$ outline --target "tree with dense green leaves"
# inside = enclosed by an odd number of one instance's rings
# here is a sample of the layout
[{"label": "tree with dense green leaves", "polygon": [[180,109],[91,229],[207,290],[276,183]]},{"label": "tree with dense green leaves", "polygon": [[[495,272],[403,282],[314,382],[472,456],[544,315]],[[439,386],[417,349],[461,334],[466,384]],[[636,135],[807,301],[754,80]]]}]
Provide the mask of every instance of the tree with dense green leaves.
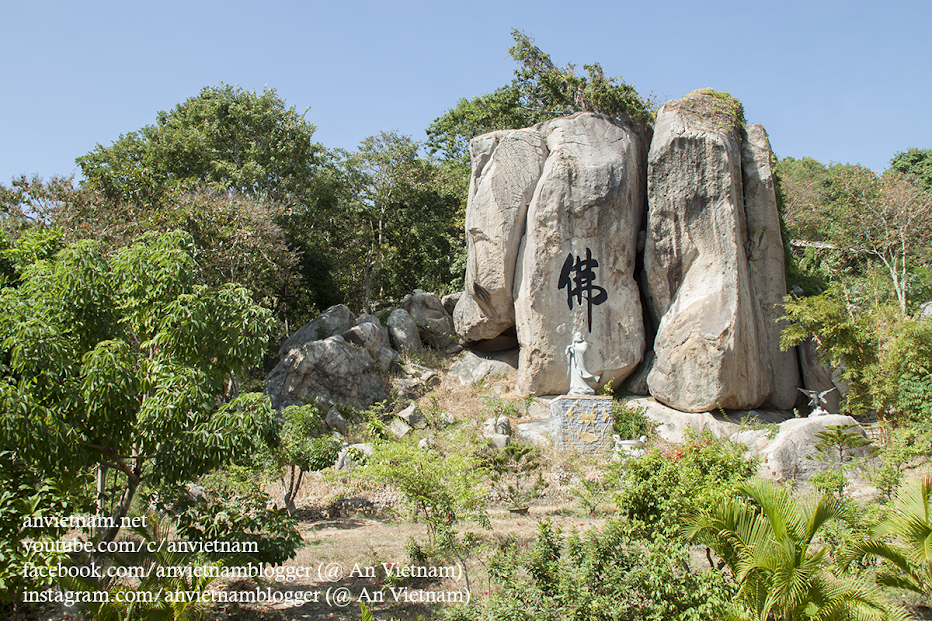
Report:
[{"label": "tree with dense green leaves", "polygon": [[523,128],[550,119],[582,111],[599,113],[615,117],[626,117],[635,121],[649,121],[651,104],[639,96],[635,89],[620,78],[606,78],[599,63],[584,66],[588,76],[577,75],[573,63],[563,67],[556,66],[549,56],[533,44],[533,39],[521,31],[513,30],[512,35],[515,43],[508,52],[518,64],[513,82],[493,92],[470,100],[462,98],[454,108],[434,121],[427,129],[429,147],[432,153],[440,151],[442,159],[458,161],[462,167],[469,165],[469,141],[475,136],[495,130]]},{"label": "tree with dense green leaves", "polygon": [[927,192],[932,192],[932,149],[921,150],[915,147],[896,154],[890,163],[890,168],[895,171],[907,176],[911,181]]},{"label": "tree with dense green leaves", "polygon": [[462,232],[464,214],[454,181],[443,167],[419,155],[420,144],[408,137],[392,132],[382,132],[363,141],[357,151],[346,158],[345,167],[354,189],[354,196],[346,204],[342,217],[343,237],[354,242],[338,251],[347,272],[345,290],[352,293],[352,298],[362,300],[362,308],[368,312],[374,300],[398,299],[415,288],[440,292],[460,286],[465,267],[465,245]]},{"label": "tree with dense green leaves", "polygon": [[[23,235],[5,254],[15,268],[15,276],[0,292],[0,450],[10,452],[44,474],[70,480],[93,467],[98,473],[98,509],[109,508],[115,524],[102,532],[103,539],[113,541],[140,485],[180,485],[226,462],[247,456],[272,429],[273,419],[267,396],[237,393],[237,378],[260,360],[270,325],[269,312],[253,302],[247,289],[231,284],[213,288],[195,284],[197,270],[192,239],[184,233],[150,234],[106,259],[95,242],[85,241],[61,247],[61,233],[37,228]],[[116,494],[108,492],[107,473],[113,472],[118,482]]]},{"label": "tree with dense green leaves", "polygon": [[122,136],[109,147],[98,145],[95,150],[77,160],[88,183],[99,188],[112,200],[137,203],[160,202],[161,193],[172,187],[204,184],[222,191],[232,191],[287,203],[305,201],[312,192],[318,159],[326,154],[320,144],[313,141],[314,127],[293,107],[287,108],[274,89],[267,89],[260,94],[229,85],[203,88],[200,94],[179,104],[171,111],[158,113],[156,123]]},{"label": "tree with dense green leaves", "polygon": [[908,275],[911,267],[929,262],[932,239],[932,194],[924,192],[898,172],[888,172],[880,176],[863,167],[833,167],[831,205],[827,216],[831,216],[833,243],[840,248],[867,255],[879,261],[886,269],[902,313],[907,313]]},{"label": "tree with dense green leaves", "polygon": [[321,435],[325,428],[323,418],[316,403],[309,403],[302,406],[292,406],[284,408],[281,413],[282,423],[276,447],[272,450],[271,459],[281,482],[283,502],[290,515],[296,510],[295,499],[301,487],[305,473],[322,470],[333,465],[338,455],[341,445],[332,435]]},{"label": "tree with dense green leaves", "polygon": [[231,271],[269,305],[280,320],[293,325],[307,321],[319,309],[341,301],[326,248],[338,244],[328,234],[329,223],[338,208],[344,180],[331,153],[312,140],[315,129],[294,107],[288,107],[272,88],[259,94],[224,84],[207,88],[168,111],[158,112],[156,123],[122,136],[110,146],[98,145],[95,150],[77,160],[85,177],[80,189],[50,220],[77,238],[99,238],[117,248],[132,242],[142,231],[183,229],[192,234],[199,250],[210,258],[203,265],[227,268],[222,282],[229,282]]},{"label": "tree with dense green leaves", "polygon": [[825,221],[822,217],[822,208],[827,199],[827,193],[831,185],[829,178],[829,168],[812,158],[806,157],[797,160],[792,157],[786,157],[778,160],[774,168],[775,175],[778,179],[781,192],[781,214],[789,236],[793,239],[812,241],[827,241],[827,234],[824,230]]},{"label": "tree with dense green leaves", "polygon": [[905,612],[889,603],[874,585],[857,577],[831,573],[828,564],[828,547],[818,547],[818,536],[828,522],[843,515],[843,504],[828,493],[816,501],[797,502],[782,488],[770,481],[757,480],[740,486],[741,498],[710,506],[707,511],[686,520],[685,533],[690,539],[708,546],[720,556],[739,584],[739,595],[750,619],[792,621],[831,619],[906,619]]}]

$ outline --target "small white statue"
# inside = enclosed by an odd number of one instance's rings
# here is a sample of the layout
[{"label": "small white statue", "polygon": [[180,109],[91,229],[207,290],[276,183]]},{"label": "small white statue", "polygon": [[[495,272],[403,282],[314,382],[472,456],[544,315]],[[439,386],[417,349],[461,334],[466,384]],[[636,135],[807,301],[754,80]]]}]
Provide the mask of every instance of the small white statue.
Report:
[{"label": "small white statue", "polygon": [[822,404],[828,404],[824,396],[836,389],[834,388],[821,392],[814,390],[808,390],[800,388],[798,390],[810,398],[809,406],[814,408],[809,415],[809,417],[815,417],[827,415],[830,413],[823,408],[822,409]]},{"label": "small white statue", "polygon": [[568,376],[570,383],[570,389],[567,395],[595,395],[594,385],[598,384],[599,378],[588,371],[586,360],[588,345],[583,338],[581,332],[575,332],[573,341],[565,350],[568,361]]}]

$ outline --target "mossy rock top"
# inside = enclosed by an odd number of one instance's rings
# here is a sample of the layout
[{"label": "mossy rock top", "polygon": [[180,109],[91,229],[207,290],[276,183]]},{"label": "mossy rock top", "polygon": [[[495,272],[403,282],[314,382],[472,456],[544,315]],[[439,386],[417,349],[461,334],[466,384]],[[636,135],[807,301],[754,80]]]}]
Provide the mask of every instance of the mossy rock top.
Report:
[{"label": "mossy rock top", "polygon": [[678,100],[668,102],[665,106],[674,108],[682,113],[688,122],[693,123],[702,129],[732,133],[737,142],[741,143],[741,135],[746,126],[743,107],[740,101],[728,93],[714,90],[710,88],[702,88],[693,91]]}]

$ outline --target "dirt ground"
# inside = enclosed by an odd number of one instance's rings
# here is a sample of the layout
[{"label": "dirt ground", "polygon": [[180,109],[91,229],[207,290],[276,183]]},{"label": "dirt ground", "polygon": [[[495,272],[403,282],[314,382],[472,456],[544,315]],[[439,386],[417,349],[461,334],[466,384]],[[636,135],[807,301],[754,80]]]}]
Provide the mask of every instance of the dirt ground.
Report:
[{"label": "dirt ground", "polygon": [[[442,565],[432,561],[412,562],[406,549],[411,539],[423,545],[427,532],[426,524],[413,521],[399,494],[390,489],[372,490],[353,477],[332,473],[308,473],[296,500],[298,525],[305,543],[294,559],[272,570],[279,576],[260,580],[215,580],[208,588],[216,593],[215,601],[202,607],[210,621],[271,621],[361,619],[360,602],[365,602],[379,621],[425,619],[449,603],[440,600],[473,602],[487,598],[492,587],[484,564],[505,537],[514,536],[519,545],[530,545],[544,519],[565,536],[604,525],[605,517],[588,517],[570,490],[579,484],[579,479],[600,476],[600,460],[548,449],[544,451],[543,470],[548,483],[544,496],[531,502],[527,514],[510,514],[505,503],[493,501],[489,511],[490,530],[473,523],[461,524],[459,532],[473,532],[479,541],[465,562],[443,560]],[[481,388],[462,386],[456,379],[443,374],[441,383],[419,401],[422,410],[451,413],[456,420],[480,427],[484,419],[492,415],[483,396],[496,395],[518,403],[505,378],[494,378]],[[81,618],[76,609],[50,608],[19,617],[22,621],[46,620],[75,621]],[[267,601],[260,603],[216,602],[258,591]],[[512,424],[528,421],[526,408],[513,412]],[[267,491],[273,499],[281,496],[279,485],[270,481]],[[345,439],[349,442],[367,441],[356,429]],[[386,570],[402,573],[407,566],[410,576],[386,576]]]},{"label": "dirt ground", "polygon": [[[283,565],[282,572],[294,568],[311,576],[298,578],[291,582],[265,582],[273,591],[318,593],[318,601],[307,601],[300,605],[294,601],[260,605],[227,604],[214,606],[211,618],[274,621],[341,619],[360,619],[360,602],[365,602],[377,619],[415,619],[426,617],[444,604],[416,600],[446,597],[468,597],[468,601],[487,598],[491,587],[483,562],[498,542],[509,535],[514,535],[520,545],[529,544],[534,538],[542,520],[547,519],[567,537],[572,531],[582,532],[605,523],[603,518],[581,517],[568,505],[532,507],[527,515],[512,515],[506,510],[491,511],[491,530],[484,530],[475,524],[466,524],[463,528],[479,535],[483,541],[476,553],[462,569],[454,561],[440,565],[430,562],[416,566],[408,557],[405,548],[409,538],[424,540],[425,525],[385,516],[350,515],[333,519],[306,519],[300,525],[306,544],[294,559]],[[384,564],[424,568],[412,572],[433,570],[447,576],[386,580]],[[226,585],[227,590],[256,589],[251,581]],[[349,599],[336,601],[342,588]]]}]

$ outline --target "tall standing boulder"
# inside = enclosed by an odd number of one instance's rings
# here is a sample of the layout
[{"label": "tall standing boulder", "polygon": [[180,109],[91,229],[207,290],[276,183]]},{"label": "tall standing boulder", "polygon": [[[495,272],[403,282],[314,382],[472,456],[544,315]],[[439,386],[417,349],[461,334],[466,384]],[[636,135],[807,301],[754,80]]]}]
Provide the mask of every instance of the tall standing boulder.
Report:
[{"label": "tall standing boulder", "polygon": [[656,358],[648,379],[649,390],[658,401],[682,411],[699,412],[717,408],[751,408],[760,406],[773,392],[773,382],[759,328],[764,320],[752,283],[746,248],[748,237],[742,178],[742,113],[739,102],[727,95],[702,89],[660,107],[648,159],[648,195],[649,207],[644,260],[650,310],[659,322],[654,348]]},{"label": "tall standing boulder", "polygon": [[783,301],[786,294],[784,251],[771,164],[772,152],[766,132],[761,125],[749,125],[742,146],[743,185],[748,237],[746,247],[752,283],[760,308],[758,331],[761,348],[769,364],[774,389],[767,402],[776,409],[791,409],[799,396],[800,376],[796,348],[780,351],[780,336],[787,320],[780,320],[784,314]]},{"label": "tall standing boulder", "polygon": [[547,157],[528,209],[526,233],[518,253],[515,280],[515,314],[520,353],[517,386],[519,392],[538,395],[565,393],[569,386],[565,349],[572,341],[574,332],[581,332],[588,344],[588,370],[601,377],[600,385],[623,380],[640,363],[646,344],[639,293],[634,277],[637,238],[645,204],[640,136],[624,123],[604,116],[585,113],[546,122],[540,130],[547,143]]},{"label": "tall standing boulder", "polygon": [[395,309],[389,316],[386,323],[391,342],[399,352],[405,351],[417,354],[421,353],[423,349],[417,325],[407,311],[403,309]]},{"label": "tall standing boulder", "polygon": [[515,324],[513,292],[515,266],[519,247],[524,232],[527,210],[546,158],[546,147],[538,127],[525,129],[497,131],[477,137],[471,141],[472,168],[466,214],[467,265],[465,281],[466,294],[459,298],[453,314],[456,331],[467,341],[492,339]]}]

